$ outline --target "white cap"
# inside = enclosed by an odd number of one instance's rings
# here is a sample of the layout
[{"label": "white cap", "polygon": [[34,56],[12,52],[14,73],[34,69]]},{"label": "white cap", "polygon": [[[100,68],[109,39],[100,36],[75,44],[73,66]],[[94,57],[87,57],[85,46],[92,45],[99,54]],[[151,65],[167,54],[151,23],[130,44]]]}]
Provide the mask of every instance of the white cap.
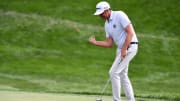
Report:
[{"label": "white cap", "polygon": [[110,5],[105,1],[103,1],[99,2],[96,6],[96,13],[95,11],[94,15],[100,15],[101,14],[106,10],[110,9]]}]

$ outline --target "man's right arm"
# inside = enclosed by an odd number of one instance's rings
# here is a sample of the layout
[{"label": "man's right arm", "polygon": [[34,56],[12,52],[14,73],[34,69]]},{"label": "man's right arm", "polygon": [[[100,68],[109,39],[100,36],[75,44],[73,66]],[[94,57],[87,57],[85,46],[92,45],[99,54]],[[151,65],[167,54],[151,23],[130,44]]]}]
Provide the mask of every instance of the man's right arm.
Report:
[{"label": "man's right arm", "polygon": [[96,41],[95,37],[91,36],[89,38],[89,42],[90,42],[95,45],[98,46],[106,48],[111,48],[112,47],[114,43],[112,37],[105,38],[107,39],[103,41]]}]

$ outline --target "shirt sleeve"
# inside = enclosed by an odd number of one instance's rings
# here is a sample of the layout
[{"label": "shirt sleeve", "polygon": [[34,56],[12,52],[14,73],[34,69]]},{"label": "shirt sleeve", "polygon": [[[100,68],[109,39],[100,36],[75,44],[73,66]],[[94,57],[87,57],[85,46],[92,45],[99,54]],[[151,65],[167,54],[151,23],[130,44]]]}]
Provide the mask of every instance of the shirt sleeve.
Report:
[{"label": "shirt sleeve", "polygon": [[128,24],[129,25],[131,22],[127,15],[122,11],[121,10],[119,14],[121,15],[119,15],[121,26],[122,24],[123,28],[126,28]]}]

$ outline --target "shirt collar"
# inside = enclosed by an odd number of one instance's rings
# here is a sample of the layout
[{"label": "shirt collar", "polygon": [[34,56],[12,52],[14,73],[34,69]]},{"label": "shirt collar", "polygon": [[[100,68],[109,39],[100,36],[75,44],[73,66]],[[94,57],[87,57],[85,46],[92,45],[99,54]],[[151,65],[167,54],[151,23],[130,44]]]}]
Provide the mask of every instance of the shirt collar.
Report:
[{"label": "shirt collar", "polygon": [[111,14],[109,19],[107,19],[107,21],[108,23],[112,21],[113,19],[113,11],[111,11]]}]

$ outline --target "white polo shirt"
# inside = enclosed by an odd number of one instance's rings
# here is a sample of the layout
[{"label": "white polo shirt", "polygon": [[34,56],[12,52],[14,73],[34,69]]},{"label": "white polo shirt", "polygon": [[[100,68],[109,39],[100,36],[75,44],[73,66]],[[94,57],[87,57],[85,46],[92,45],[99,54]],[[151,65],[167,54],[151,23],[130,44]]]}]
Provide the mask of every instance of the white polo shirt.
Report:
[{"label": "white polo shirt", "polygon": [[[127,25],[131,24],[131,22],[126,14],[122,11],[112,11],[109,20],[106,20],[105,25],[106,38],[111,37],[112,37],[115,43],[118,47],[120,49],[121,49],[125,41],[127,33],[125,30],[125,29],[127,26]],[[137,34],[133,35],[132,41],[130,42],[138,42],[136,35]]]}]

